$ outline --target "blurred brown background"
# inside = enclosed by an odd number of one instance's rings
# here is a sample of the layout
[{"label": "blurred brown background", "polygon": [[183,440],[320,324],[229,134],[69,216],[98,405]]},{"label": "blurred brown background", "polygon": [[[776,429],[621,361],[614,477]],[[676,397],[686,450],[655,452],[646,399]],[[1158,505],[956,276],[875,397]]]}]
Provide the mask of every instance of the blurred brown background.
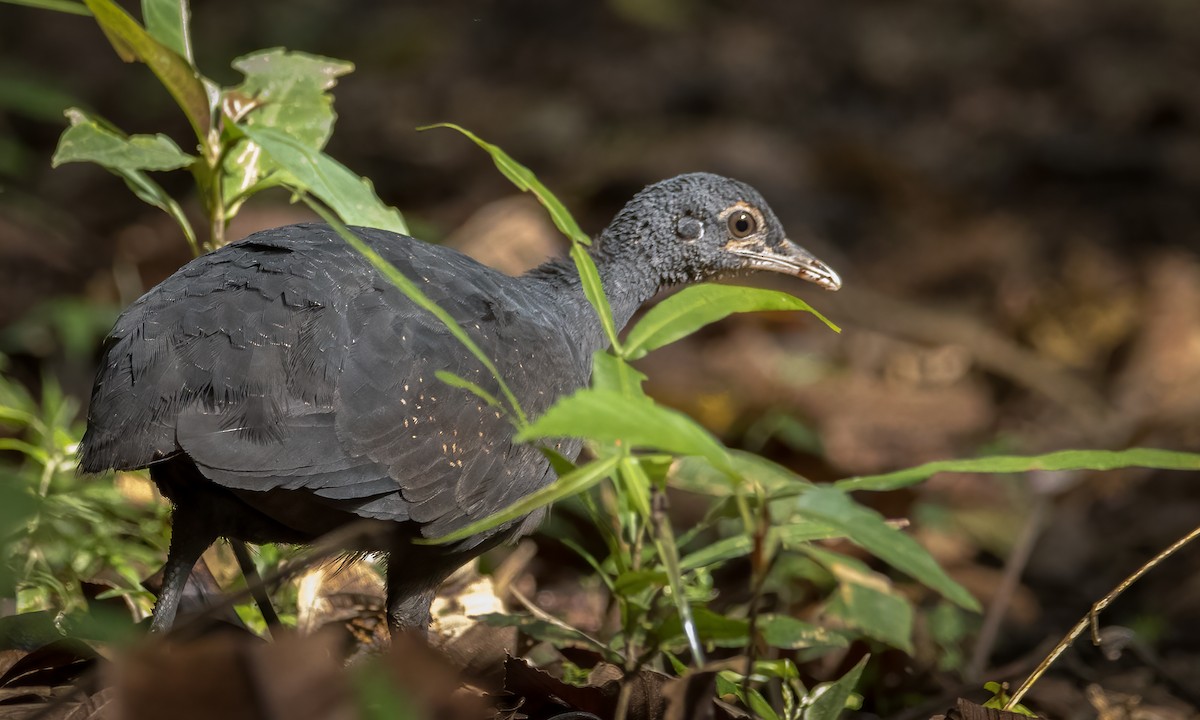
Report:
[{"label": "blurred brown background", "polygon": [[[421,238],[451,241],[512,270],[544,254],[558,242],[529,198],[518,199],[484,154],[449,131],[416,133],[416,125],[449,120],[474,130],[532,168],[576,213],[585,229],[596,232],[641,185],[679,172],[704,170],[733,175],[758,187],[793,234],[842,273],[847,289],[834,296],[784,281],[845,329],[836,337],[806,318],[762,316],[730,321],[646,359],[653,389],[661,399],[695,414],[732,444],[764,451],[820,479],[882,471],[943,457],[1137,444],[1200,451],[1200,5],[1192,0],[873,0],[863,2],[626,0],[593,3],[538,1],[451,3],[198,0],[192,22],[200,67],[222,84],[236,81],[231,58],[275,45],[352,60],[358,68],[334,89],[339,118],[329,152],[374,182],[381,197],[402,209]],[[46,301],[76,296],[97,310],[100,333],[113,312],[187,260],[187,248],[164,217],[134,199],[119,180],[90,165],[49,169],[64,102],[90,107],[129,132],[167,132],[180,141],[189,136],[184,120],[147,70],[121,64],[91,20],[2,5],[0,16],[0,350],[14,357],[13,371],[33,381],[44,368],[61,375],[72,393],[87,394],[93,340],[75,341]],[[884,511],[951,508],[956,521],[926,526],[932,547],[985,602],[1028,509],[1042,496],[1055,502],[1005,641],[1025,651],[1061,630],[1121,577],[1194,524],[1200,509],[1194,478],[1166,473],[1128,472],[1016,482],[943,476]],[[1194,552],[1127,600],[1130,616],[1164,619],[1161,647],[1199,687],[1200,593]],[[305,217],[279,197],[244,209],[231,236]],[[167,189],[185,193],[189,178],[167,175]]]}]

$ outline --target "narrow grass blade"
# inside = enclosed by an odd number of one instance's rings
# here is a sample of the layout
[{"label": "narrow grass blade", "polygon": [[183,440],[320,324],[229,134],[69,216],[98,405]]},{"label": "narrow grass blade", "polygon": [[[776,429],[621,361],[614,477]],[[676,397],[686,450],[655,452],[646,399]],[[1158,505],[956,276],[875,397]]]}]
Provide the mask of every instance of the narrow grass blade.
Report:
[{"label": "narrow grass blade", "polygon": [[530,494],[500,511],[468,525],[456,531],[437,538],[414,540],[418,544],[441,544],[458,541],[499,526],[522,517],[533,511],[567,497],[589,489],[609,475],[618,465],[619,457],[614,455],[588,464],[567,475],[561,477],[554,483],[540,490]]},{"label": "narrow grass blade", "polygon": [[999,456],[970,459],[937,461],[906,469],[888,473],[844,479],[836,484],[838,488],[848,491],[866,490],[885,491],[909,486],[941,472],[984,473],[1017,473],[1038,470],[1055,471],[1088,470],[1101,471],[1132,467],[1174,470],[1200,470],[1200,454],[1149,448],[1134,448],[1121,451],[1091,450],[1067,450],[1035,456]]}]

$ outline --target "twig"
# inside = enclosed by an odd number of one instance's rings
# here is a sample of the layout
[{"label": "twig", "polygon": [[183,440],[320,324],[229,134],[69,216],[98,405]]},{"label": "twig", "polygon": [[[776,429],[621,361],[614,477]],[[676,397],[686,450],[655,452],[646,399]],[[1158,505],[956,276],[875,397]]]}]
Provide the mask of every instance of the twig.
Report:
[{"label": "twig", "polygon": [[1014,547],[1005,564],[1003,575],[989,607],[964,676],[966,682],[973,683],[979,680],[994,647],[1003,620],[1041,532],[1052,503],[1050,495],[1039,492]]},{"label": "twig", "polygon": [[258,571],[251,554],[245,542],[240,540],[231,540],[230,545],[245,580],[250,588],[251,594],[269,630],[273,633],[279,629],[282,624],[276,612],[266,591],[267,587]]},{"label": "twig", "polygon": [[1120,595],[1150,570],[1168,558],[1200,535],[1200,527],[1197,527],[1142,566],[1118,585],[1103,598],[1094,604],[1088,614],[1081,619],[1064,637],[1051,652],[1013,694],[1003,709],[1012,710],[1055,660],[1087,629],[1091,626],[1093,642],[1099,645],[1101,641],[1099,636],[1098,615],[1105,609]]},{"label": "twig", "polygon": [[622,659],[618,653],[606,644],[596,638],[550,614],[536,605],[515,587],[510,587],[508,592],[530,612],[535,618],[576,635],[582,638],[595,647],[603,655],[611,659]]}]

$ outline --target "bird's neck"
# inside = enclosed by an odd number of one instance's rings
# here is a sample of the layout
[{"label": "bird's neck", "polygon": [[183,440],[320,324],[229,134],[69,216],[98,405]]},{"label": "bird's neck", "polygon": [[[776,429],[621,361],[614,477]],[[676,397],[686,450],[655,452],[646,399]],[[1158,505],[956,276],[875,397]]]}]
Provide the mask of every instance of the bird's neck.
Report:
[{"label": "bird's neck", "polygon": [[[655,264],[633,252],[607,252],[602,237],[590,251],[600,276],[603,289],[611,307],[614,322],[618,330],[624,327],[639,307],[651,298],[663,287],[672,283],[674,279],[661,277]],[[603,331],[595,310],[586,299],[578,270],[571,258],[560,258],[546,263],[530,272],[529,277],[549,290],[565,320],[575,331],[577,339],[582,341],[587,354],[608,347],[609,343]],[[609,243],[608,247],[626,247],[630,245]]]}]

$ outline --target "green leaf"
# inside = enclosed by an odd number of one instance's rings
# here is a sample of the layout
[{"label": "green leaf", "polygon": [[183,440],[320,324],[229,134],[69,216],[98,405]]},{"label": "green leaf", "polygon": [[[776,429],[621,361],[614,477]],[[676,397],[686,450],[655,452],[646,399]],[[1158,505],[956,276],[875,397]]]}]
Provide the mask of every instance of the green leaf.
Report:
[{"label": "green leaf", "polygon": [[868,490],[885,491],[909,486],[941,472],[984,473],[1019,473],[1037,470],[1054,471],[1087,470],[1102,471],[1132,467],[1174,470],[1200,470],[1200,454],[1149,448],[1134,448],[1120,451],[1092,450],[1067,450],[1032,456],[996,456],[984,458],[937,461],[907,469],[883,474],[850,478],[840,481],[835,485],[844,490]]},{"label": "green leaf", "polygon": [[611,346],[619,351],[620,345],[609,302],[605,294],[595,263],[585,249],[591,242],[590,238],[583,232],[567,209],[537,178],[531,170],[515,160],[499,147],[483,140],[470,131],[451,123],[441,123],[417,128],[422,131],[437,128],[453,129],[462,134],[488,153],[501,173],[520,190],[531,192],[546,209],[555,225],[572,243],[570,254],[579,272],[585,296],[595,310]]},{"label": "green leaf", "polygon": [[197,137],[203,143],[208,143],[212,121],[212,115],[209,98],[203,79],[185,58],[155,39],[113,0],[84,0],[117,53],[127,62],[139,61],[145,63],[159,79],[184,112]]},{"label": "green leaf", "polygon": [[907,534],[887,524],[878,513],[855,502],[842,490],[825,486],[816,486],[798,498],[796,508],[803,515],[828,524],[841,532],[848,538],[882,560],[938,592],[951,601],[966,609],[979,611],[979,602],[945,573],[928,552]]},{"label": "green leaf", "polygon": [[631,360],[640,358],[651,351],[685,337],[706,325],[722,319],[733,313],[769,311],[802,311],[811,313],[836,332],[841,330],[801,299],[780,291],[715,284],[702,284],[686,288],[664,300],[649,310],[627,335],[625,345],[625,357]]},{"label": "green leaf", "polygon": [[837,648],[846,647],[850,644],[846,637],[829,630],[797,619],[790,616],[772,614],[759,617],[758,626],[764,641],[772,647],[783,649]]},{"label": "green leaf", "polygon": [[626,362],[606,351],[600,350],[593,354],[592,386],[597,389],[618,392],[629,397],[640,397],[645,395],[642,385],[648,377],[634,368]]},{"label": "green leaf", "polygon": [[[322,150],[330,137],[336,117],[333,107],[333,97],[328,91],[336,85],[337,79],[353,70],[353,64],[344,61],[276,48],[246,55],[233,61],[233,67],[245,74],[244,82],[223,94],[223,109],[242,125],[274,128],[316,151]],[[229,206],[227,211],[231,216],[262,179],[278,168],[253,143],[243,140],[225,155],[223,193]]]},{"label": "green leaf", "polygon": [[581,437],[604,443],[620,443],[629,448],[651,448],[684,455],[702,456],[722,470],[733,471],[728,452],[710,433],[684,414],[664,408],[645,398],[631,398],[610,390],[583,389],[570,396],[561,398],[539,418],[522,431],[516,438],[520,442],[553,437]]},{"label": "green leaf", "polygon": [[739,534],[709,544],[702,548],[683,557],[680,563],[682,569],[686,571],[709,566],[747,555],[753,549],[753,540],[749,535]]},{"label": "green leaf", "polygon": [[115,131],[108,125],[76,108],[70,108],[65,113],[71,124],[61,136],[52,160],[53,167],[72,162],[93,162],[115,172],[134,170],[166,171],[186,167],[195,162],[196,158],[183,152],[170,138],[162,134],[125,136]]},{"label": "green leaf", "polygon": [[856,559],[807,545],[803,551],[831,572],[838,581],[837,588],[825,609],[826,613],[839,617],[850,627],[857,629],[867,636],[910,653],[912,649],[913,608],[910,602],[896,592],[887,577],[873,571]]},{"label": "green leaf", "polygon": [[660,570],[637,570],[624,572],[617,576],[612,585],[613,592],[625,596],[631,596],[649,588],[663,588],[669,583],[668,574]]},{"label": "green leaf", "polygon": [[562,203],[544,186],[528,168],[513,159],[499,147],[483,140],[470,131],[452,123],[440,123],[417,128],[421,131],[438,128],[446,128],[454,130],[465,136],[489,154],[502,174],[520,190],[531,192],[547,210],[555,226],[575,244],[590,245],[592,241],[581,229]]},{"label": "green leaf", "polygon": [[128,138],[110,124],[95,116],[90,116],[75,107],[65,112],[72,125],[62,135],[52,161],[54,167],[69,162],[95,162],[122,178],[139,199],[164,211],[173,218],[182,231],[194,254],[199,254],[199,246],[194,230],[179,204],[159,185],[146,174],[145,170],[168,170],[189,165],[197,159],[182,152],[170,139],[163,135],[144,135]]},{"label": "green leaf", "polygon": [[444,370],[437,370],[434,375],[440,380],[450,386],[466,390],[470,392],[490,406],[497,408],[503,408],[502,403],[493,395],[484,389],[476,383]]},{"label": "green leaf", "polygon": [[375,194],[373,187],[369,181],[356,175],[329,156],[274,128],[239,125],[239,129],[255,143],[262,147],[272,160],[287,171],[290,183],[300,190],[310,192],[332,208],[348,224],[382,229],[407,234],[407,227],[398,210],[383,203]]},{"label": "green leaf", "polygon": [[865,655],[858,663],[839,680],[829,683],[823,683],[814,688],[807,696],[810,702],[803,712],[802,720],[836,720],[846,708],[849,701],[860,679],[869,657]]},{"label": "green leaf", "polygon": [[275,128],[289,134],[292,138],[318,150],[323,148],[331,135],[336,116],[333,107],[333,98],[329,91],[336,85],[338,78],[354,71],[353,63],[332,58],[275,48],[249,54],[233,61],[232,66],[244,74],[244,82],[226,92],[226,97],[237,97],[243,102],[250,102],[249,108],[239,122],[251,126]]},{"label": "green leaf", "polygon": [[617,354],[621,354],[621,345],[617,336],[617,331],[608,299],[603,287],[599,273],[594,261],[583,244],[573,243],[569,253],[576,266],[580,276],[582,288],[586,299],[596,312],[609,343]]},{"label": "green leaf", "polygon": [[813,484],[784,467],[754,454],[733,449],[730,460],[736,473],[736,479],[700,458],[679,458],[672,466],[667,480],[674,487],[692,492],[722,497],[730,496],[742,485],[758,487],[771,496],[792,496],[807,490]]},{"label": "green leaf", "polygon": [[779,541],[784,548],[790,550],[796,550],[807,546],[814,541],[844,537],[844,533],[830,524],[809,520],[798,520],[773,528],[769,532],[777,535]]},{"label": "green leaf", "polygon": [[194,61],[189,30],[190,13],[188,0],[142,0],[142,14],[146,29],[153,38],[179,55],[194,67]]},{"label": "green leaf", "polygon": [[[743,647],[747,642],[749,630],[749,622],[744,619],[727,617],[703,606],[698,605],[689,609],[701,641],[720,647]],[[685,637],[683,626],[677,613],[671,615],[658,626],[655,631],[659,638],[666,642],[672,642]]]},{"label": "green leaf", "polygon": [[1,1],[9,4],[84,16],[91,16],[92,14],[88,8],[80,2],[72,0],[0,0]]},{"label": "green leaf", "polygon": [[575,471],[558,479],[550,485],[526,496],[505,508],[495,513],[444,536],[431,539],[418,539],[414,541],[418,544],[441,544],[458,541],[499,526],[522,517],[535,510],[569,496],[586,490],[598,483],[610,474],[617,466],[619,459],[617,455],[595,461],[579,468]]}]

